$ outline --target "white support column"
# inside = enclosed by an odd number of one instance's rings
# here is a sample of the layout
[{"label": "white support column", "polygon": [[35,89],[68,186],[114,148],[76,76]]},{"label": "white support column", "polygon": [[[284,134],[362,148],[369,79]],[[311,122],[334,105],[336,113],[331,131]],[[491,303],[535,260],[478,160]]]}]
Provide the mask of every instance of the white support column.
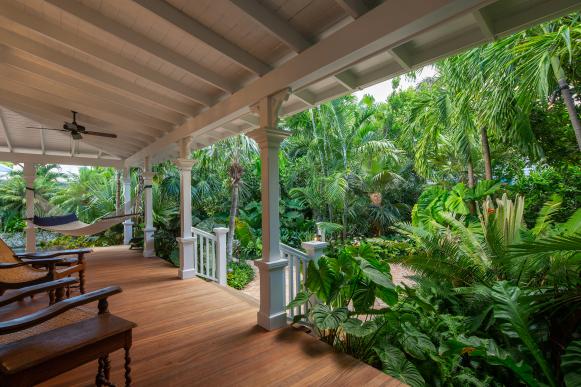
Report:
[{"label": "white support column", "polygon": [[[123,183],[124,205],[124,213],[127,214],[131,213],[132,210],[131,205],[131,183],[130,168],[125,168],[123,171]],[[133,232],[133,223],[132,219],[128,219],[123,222],[124,228],[124,244],[128,245],[132,238]]]},{"label": "white support column", "polygon": [[153,207],[152,186],[154,174],[151,169],[151,165],[149,157],[146,157],[144,163],[144,170],[143,174],[144,184],[144,218],[145,222],[144,233],[144,244],[143,257],[151,257],[155,256],[154,237],[155,228],[153,226]]},{"label": "white support column", "polygon": [[285,295],[285,269],[288,261],[280,256],[280,236],[279,205],[280,190],[279,183],[279,162],[278,155],[280,144],[289,134],[276,128],[278,113],[281,104],[289,95],[288,89],[263,99],[252,108],[260,114],[260,128],[248,134],[256,140],[260,147],[261,167],[262,234],[262,242],[263,248],[262,259],[258,264],[260,275],[260,306],[257,316],[258,324],[269,331],[287,326],[287,321]]},{"label": "white support column", "polygon": [[36,230],[33,221],[30,219],[34,217],[34,205],[35,195],[34,188],[36,173],[36,168],[34,164],[30,163],[24,163],[23,171],[23,175],[26,187],[25,191],[26,205],[26,212],[25,212],[27,220],[25,249],[29,252],[36,252]]},{"label": "white support column", "polygon": [[317,262],[324,253],[325,248],[328,246],[328,243],[323,241],[309,241],[307,242],[303,242],[301,245],[309,257],[309,261],[310,260]]},{"label": "white support column", "polygon": [[190,159],[190,153],[191,138],[187,138],[180,141],[180,158],[174,161],[176,165],[180,170],[180,236],[177,240],[179,245],[179,251],[180,267],[178,273],[179,279],[187,279],[195,277],[196,273],[194,263],[194,250],[193,248],[194,238],[191,231],[192,226],[191,207],[191,171],[194,164],[195,160]]},{"label": "white support column", "polygon": [[226,237],[229,229],[224,227],[220,227],[218,228],[214,228],[213,231],[217,237],[216,246],[216,250],[217,266],[216,271],[218,283],[222,285],[227,285],[227,266],[226,243]]}]

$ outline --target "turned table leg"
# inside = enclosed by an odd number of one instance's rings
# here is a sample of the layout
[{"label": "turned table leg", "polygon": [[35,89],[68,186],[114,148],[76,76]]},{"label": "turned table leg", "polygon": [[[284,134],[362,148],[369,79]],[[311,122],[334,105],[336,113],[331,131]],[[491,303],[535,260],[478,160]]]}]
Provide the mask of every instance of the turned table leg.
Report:
[{"label": "turned table leg", "polygon": [[125,386],[128,386],[127,387],[131,385],[131,370],[130,363],[131,365],[130,349],[130,345],[124,347],[125,353],[125,361],[124,365],[125,373]]}]

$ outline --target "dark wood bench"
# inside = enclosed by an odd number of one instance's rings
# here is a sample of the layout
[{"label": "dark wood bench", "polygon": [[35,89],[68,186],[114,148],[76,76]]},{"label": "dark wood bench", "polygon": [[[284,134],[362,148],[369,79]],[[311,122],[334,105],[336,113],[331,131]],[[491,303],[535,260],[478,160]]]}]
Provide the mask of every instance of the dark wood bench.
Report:
[{"label": "dark wood bench", "polygon": [[[0,297],[0,306],[21,300],[35,293],[56,291],[58,302],[48,307],[28,315],[8,321],[0,323],[0,339],[4,340],[0,348],[0,386],[33,386],[91,361],[98,360],[98,368],[95,380],[96,386],[111,386],[109,354],[120,349],[125,350],[125,386],[131,385],[130,350],[132,343],[132,330],[136,324],[113,315],[108,311],[107,297],[121,292],[121,288],[114,286],[105,288],[64,300],[64,289],[76,281],[73,277],[59,280],[22,289],[12,295]],[[98,313],[90,313],[79,308],[80,306],[98,300]],[[77,321],[71,321],[71,316],[66,314],[73,314],[73,320],[78,315],[83,317]]]}]

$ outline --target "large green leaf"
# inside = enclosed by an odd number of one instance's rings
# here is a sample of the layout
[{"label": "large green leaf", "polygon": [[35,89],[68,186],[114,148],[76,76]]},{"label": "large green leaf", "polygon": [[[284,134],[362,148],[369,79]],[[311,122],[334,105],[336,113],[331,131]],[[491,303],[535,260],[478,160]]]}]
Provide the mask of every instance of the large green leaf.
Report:
[{"label": "large green leaf", "polygon": [[317,304],[313,309],[312,313],[315,324],[318,328],[322,330],[331,329],[337,329],[343,322],[347,320],[348,316],[348,312],[347,308],[339,308],[333,309],[329,306],[324,304]]},{"label": "large green leaf", "polygon": [[524,298],[522,292],[518,287],[510,285],[507,281],[503,281],[495,284],[492,288],[491,294],[494,304],[493,303],[494,317],[498,320],[506,322],[500,326],[502,331],[510,337],[517,337],[522,341],[538,364],[550,385],[556,387],[556,381],[552,371],[544,356],[533,337],[529,329],[528,317],[530,312],[529,308],[530,300]]},{"label": "large green leaf", "polygon": [[405,352],[416,359],[425,360],[429,354],[434,354],[437,352],[435,346],[428,336],[419,331],[407,322],[402,325],[403,330],[403,334],[400,338],[400,342]]},{"label": "large green leaf", "polygon": [[307,303],[312,295],[312,293],[307,291],[300,291],[302,292],[298,292],[294,299],[287,305],[287,309],[290,309],[299,306],[301,306]]},{"label": "large green leaf", "polygon": [[307,278],[305,282],[306,288],[315,294],[321,301],[326,303],[330,301],[334,288],[336,276],[327,258],[323,256],[318,262],[318,264],[310,260],[307,271]]},{"label": "large green leaf", "polygon": [[561,358],[561,369],[564,376],[564,380],[567,387],[576,387],[581,386],[581,338],[570,343],[567,347],[565,353]]},{"label": "large green leaf", "polygon": [[387,374],[407,384],[412,387],[420,387],[425,386],[425,381],[418,370],[413,363],[406,359],[405,355],[397,348],[392,346],[387,347],[377,351],[382,364],[382,370]]},{"label": "large green leaf", "polygon": [[531,386],[540,386],[533,373],[532,366],[523,361],[516,362],[511,354],[500,348],[496,344],[494,340],[490,339],[483,339],[476,337],[469,337],[459,336],[458,338],[446,341],[440,349],[441,355],[446,356],[451,353],[458,355],[467,355],[471,357],[481,358],[491,365],[506,367],[511,370],[524,382]]},{"label": "large green leaf", "polygon": [[356,318],[348,318],[342,325],[343,330],[348,334],[357,337],[364,337],[377,332],[378,326],[375,320],[371,320],[366,322],[362,322],[362,321]]},{"label": "large green leaf", "polygon": [[395,289],[395,286],[391,280],[391,275],[387,272],[382,271],[365,259],[360,257],[355,257],[358,262],[361,269],[365,277],[374,283],[385,288]]}]

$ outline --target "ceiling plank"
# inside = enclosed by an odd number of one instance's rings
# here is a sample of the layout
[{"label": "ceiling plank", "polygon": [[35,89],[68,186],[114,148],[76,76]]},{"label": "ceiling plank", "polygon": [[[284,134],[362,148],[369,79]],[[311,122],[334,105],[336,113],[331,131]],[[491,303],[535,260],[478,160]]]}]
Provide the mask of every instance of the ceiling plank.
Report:
[{"label": "ceiling plank", "polygon": [[0,109],[0,131],[3,135],[6,141],[6,144],[10,152],[12,152],[13,148],[9,133],[8,132],[8,128],[6,124],[2,109]]},{"label": "ceiling plank", "polygon": [[31,103],[35,102],[47,106],[51,106],[59,111],[68,112],[68,121],[72,116],[70,111],[74,110],[79,112],[79,117],[83,117],[85,120],[89,117],[93,117],[96,122],[104,123],[106,127],[116,125],[127,129],[125,133],[137,133],[153,138],[161,136],[164,132],[157,128],[153,128],[119,116],[107,113],[80,103],[71,99],[64,98],[54,94],[35,89],[23,83],[13,81],[1,75],[2,82],[0,82],[0,91],[5,95],[17,96],[22,101],[28,99]]},{"label": "ceiling plank", "polygon": [[70,165],[93,166],[111,167],[118,168],[123,168],[123,160],[110,159],[104,158],[75,157],[65,156],[33,154],[29,153],[20,153],[0,152],[0,160],[18,163],[24,163],[28,162],[38,164],[53,164]]},{"label": "ceiling plank", "polygon": [[213,100],[206,95],[191,88],[178,81],[163,75],[151,69],[136,62],[132,61],[113,51],[93,42],[79,34],[68,31],[54,23],[30,13],[19,9],[9,2],[0,2],[0,15],[7,20],[17,23],[28,31],[32,31],[41,36],[47,37],[57,42],[107,62],[129,72],[178,94],[204,106],[209,106],[213,104]]},{"label": "ceiling plank", "polygon": [[37,90],[38,93],[53,96],[52,100],[64,104],[72,110],[89,113],[92,110],[97,117],[103,117],[105,121],[108,119],[104,117],[111,117],[109,121],[116,122],[127,122],[131,126],[141,126],[157,130],[158,135],[170,129],[174,124],[154,118],[127,108],[121,107],[84,94],[73,88],[46,80],[41,77],[9,67],[0,64],[0,77],[12,82],[18,82],[24,86]]},{"label": "ceiling plank", "polygon": [[72,87],[85,94],[129,108],[152,116],[159,119],[176,124],[183,123],[185,116],[179,113],[164,109],[155,104],[136,101],[135,96],[128,98],[127,96],[114,91],[83,80],[79,78],[68,76],[61,72],[19,56],[9,50],[5,50],[4,54],[0,61],[19,70],[28,72],[54,82]]},{"label": "ceiling plank", "polygon": [[84,5],[80,2],[65,0],[46,0],[51,4],[72,15],[132,45],[149,53],[154,56],[187,72],[191,75],[204,82],[229,93],[233,92],[238,88],[219,75],[170,49],[131,29],[119,23]]},{"label": "ceiling plank", "polygon": [[[0,90],[0,104],[24,116],[28,113],[33,114],[38,117],[42,117],[45,119],[51,119],[56,125],[56,127],[61,127],[63,122],[71,120],[70,111],[39,101],[24,97],[13,93]],[[118,142],[120,146],[131,145],[140,148],[154,140],[154,138],[149,137],[149,140],[145,140],[148,138],[145,134],[131,134],[131,132],[123,132],[119,130],[107,123],[103,125],[96,119],[83,115],[83,121],[99,130],[115,132],[118,136],[115,146]]]},{"label": "ceiling plank", "polygon": [[97,67],[56,50],[50,48],[18,34],[0,27],[0,43],[19,51],[22,51],[72,72],[83,76],[106,87],[113,88],[149,101],[187,116],[194,116],[200,111],[193,106],[178,101],[165,95],[160,94],[150,89],[138,85],[113,74],[102,70]]},{"label": "ceiling plank", "polygon": [[[18,106],[16,106],[10,109],[21,115],[39,124],[44,127],[58,127],[60,123],[51,118],[47,118],[43,115],[47,114],[42,112],[39,114],[35,113],[31,113],[29,108],[25,111],[21,111]],[[105,150],[101,147],[107,148],[112,146],[109,143],[105,144],[89,139],[84,138],[85,143],[99,151],[115,157],[122,159],[121,152],[110,150]],[[54,132],[57,136],[61,137],[63,141],[69,141],[70,136],[61,132]],[[45,130],[39,130],[41,137],[41,143],[43,140]],[[48,154],[49,150],[45,149],[43,154]]]},{"label": "ceiling plank", "polygon": [[240,47],[231,42],[186,14],[175,8],[165,1],[157,0],[134,0],[140,5],[175,26],[179,28],[217,52],[248,70],[260,76],[271,70],[269,66]]},{"label": "ceiling plank", "polygon": [[357,19],[369,10],[367,6],[363,2],[362,0],[335,0],[338,5],[350,16],[354,19]]},{"label": "ceiling plank", "polygon": [[230,0],[229,1],[272,35],[286,44],[296,52],[301,52],[312,45],[285,20],[275,13],[260,3],[254,0]]}]

